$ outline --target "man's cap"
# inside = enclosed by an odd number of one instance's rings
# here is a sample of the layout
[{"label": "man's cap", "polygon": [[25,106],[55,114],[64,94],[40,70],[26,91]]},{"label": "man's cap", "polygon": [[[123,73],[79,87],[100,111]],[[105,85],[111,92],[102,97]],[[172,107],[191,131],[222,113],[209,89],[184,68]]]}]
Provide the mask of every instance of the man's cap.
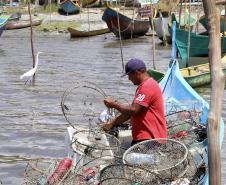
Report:
[{"label": "man's cap", "polygon": [[139,70],[145,68],[146,68],[145,64],[142,60],[135,58],[134,59],[130,59],[125,66],[125,73],[121,76],[123,77],[134,71]]}]

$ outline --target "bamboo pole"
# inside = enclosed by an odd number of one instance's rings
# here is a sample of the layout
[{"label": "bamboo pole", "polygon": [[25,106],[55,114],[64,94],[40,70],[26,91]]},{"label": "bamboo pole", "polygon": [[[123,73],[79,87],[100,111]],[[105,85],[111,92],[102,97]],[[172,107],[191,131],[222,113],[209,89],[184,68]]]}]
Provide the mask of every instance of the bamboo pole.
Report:
[{"label": "bamboo pole", "polygon": [[223,98],[224,85],[225,81],[225,76],[222,70],[221,61],[221,51],[220,28],[220,16],[219,12],[216,7],[216,3],[215,0],[203,0],[203,4],[205,15],[208,19],[209,33],[209,60],[211,76],[211,91],[210,108],[208,118],[208,148],[209,182],[210,185],[221,185],[221,162],[220,141],[220,126],[221,114]]}]

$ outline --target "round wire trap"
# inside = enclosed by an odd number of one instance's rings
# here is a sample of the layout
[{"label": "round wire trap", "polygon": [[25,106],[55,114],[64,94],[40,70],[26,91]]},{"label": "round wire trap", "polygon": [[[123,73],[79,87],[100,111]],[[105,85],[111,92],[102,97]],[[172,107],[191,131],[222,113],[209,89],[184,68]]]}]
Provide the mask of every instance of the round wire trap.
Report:
[{"label": "round wire trap", "polygon": [[103,185],[144,185],[157,184],[161,184],[163,183],[162,179],[157,175],[159,174],[151,173],[151,172],[141,168],[124,164],[120,163],[122,164],[115,164],[107,166],[101,170],[100,175],[100,184]]},{"label": "round wire trap", "polygon": [[102,132],[98,130],[81,130],[83,131],[78,131],[74,133],[72,139],[72,143],[71,145],[74,152],[76,152],[81,155],[85,155],[89,157],[94,158],[106,156],[106,160],[110,160],[115,157],[113,156],[118,156],[120,153],[120,147],[121,143],[120,142],[115,136],[108,134]]},{"label": "round wire trap", "polygon": [[206,126],[199,123],[199,119],[200,113],[196,113],[198,112],[184,110],[184,111],[175,112],[171,112],[171,114],[166,116],[167,123],[168,135],[169,138],[179,140],[183,142],[188,147],[195,144],[202,142],[207,138],[207,133]]},{"label": "round wire trap", "polygon": [[73,174],[71,174],[71,168],[68,169],[68,170],[61,168],[61,172],[59,169],[57,173],[55,171],[60,162],[60,160],[58,159],[34,159],[36,160],[31,160],[27,162],[27,165],[25,169],[24,176],[24,183],[22,184],[31,185],[37,184],[39,185],[43,185],[47,184],[52,185],[59,184],[72,185],[74,184],[71,178],[72,175],[73,177]]},{"label": "round wire trap", "polygon": [[88,128],[93,121],[95,117],[99,116],[101,112],[103,112],[106,108],[103,102],[104,98],[106,95],[103,90],[102,90],[94,84],[90,82],[77,82],[79,83],[74,83],[70,88],[66,89],[62,97],[61,104],[62,112],[69,124],[75,128],[77,128],[75,126],[84,127]]},{"label": "round wire trap", "polygon": [[162,176],[167,180],[171,180],[180,176],[186,171],[187,167],[187,160],[188,150],[186,146],[182,143],[178,141],[170,139],[151,139],[153,140],[148,140],[138,143],[127,150],[126,151],[123,156],[123,163],[140,167],[145,169],[149,171]]}]

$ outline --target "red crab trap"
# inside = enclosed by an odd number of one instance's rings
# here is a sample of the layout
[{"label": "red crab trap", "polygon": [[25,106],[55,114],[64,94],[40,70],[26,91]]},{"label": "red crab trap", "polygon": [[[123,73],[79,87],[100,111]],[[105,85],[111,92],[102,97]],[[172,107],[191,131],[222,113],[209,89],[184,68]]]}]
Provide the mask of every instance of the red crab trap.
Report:
[{"label": "red crab trap", "polygon": [[[123,156],[123,163],[126,164],[136,166],[143,169],[148,170],[151,174],[155,174],[155,177],[162,178],[160,183],[166,183],[183,176],[187,169],[188,165],[187,157],[188,153],[187,147],[181,142],[176,140],[168,139],[151,139],[153,140],[148,140],[138,143],[127,150],[126,151]],[[151,181],[155,179],[149,179]]]}]

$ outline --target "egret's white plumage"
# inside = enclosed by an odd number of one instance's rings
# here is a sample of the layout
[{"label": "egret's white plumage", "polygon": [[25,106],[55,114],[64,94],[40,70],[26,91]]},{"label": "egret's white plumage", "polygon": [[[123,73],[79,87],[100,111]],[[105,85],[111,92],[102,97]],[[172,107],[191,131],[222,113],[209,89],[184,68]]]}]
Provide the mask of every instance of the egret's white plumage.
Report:
[{"label": "egret's white plumage", "polygon": [[36,56],[35,63],[35,67],[28,71],[22,75],[21,74],[20,79],[27,78],[32,78],[36,71],[38,66],[38,58],[40,53],[41,53],[43,52],[38,52]]}]

